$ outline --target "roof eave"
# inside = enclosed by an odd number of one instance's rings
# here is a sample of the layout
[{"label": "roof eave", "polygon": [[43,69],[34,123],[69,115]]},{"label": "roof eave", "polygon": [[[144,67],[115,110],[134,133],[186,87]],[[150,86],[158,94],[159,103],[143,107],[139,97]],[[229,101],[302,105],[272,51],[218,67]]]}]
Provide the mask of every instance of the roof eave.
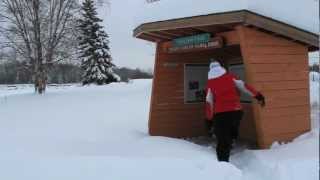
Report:
[{"label": "roof eave", "polygon": [[247,11],[243,10],[239,10],[241,11],[232,11],[228,12],[211,14],[198,16],[186,17],[187,18],[172,19],[163,21],[159,21],[142,24],[136,28],[134,30],[134,37],[138,37],[141,33],[156,31],[175,29],[185,28],[192,27],[198,27],[202,26],[215,25],[233,23],[240,23],[244,22],[245,12]]},{"label": "roof eave", "polygon": [[173,19],[164,21],[160,21],[142,24],[135,29],[133,33],[134,37],[141,38],[143,34],[151,33],[168,30],[188,28],[192,28],[206,26],[216,26],[226,24],[240,24],[253,26],[270,32],[279,35],[289,38],[295,41],[303,43],[309,46],[309,49],[319,49],[319,36],[313,33],[302,29],[262,15],[246,10],[242,10],[238,11],[232,11],[228,12],[196,16],[177,19]]}]

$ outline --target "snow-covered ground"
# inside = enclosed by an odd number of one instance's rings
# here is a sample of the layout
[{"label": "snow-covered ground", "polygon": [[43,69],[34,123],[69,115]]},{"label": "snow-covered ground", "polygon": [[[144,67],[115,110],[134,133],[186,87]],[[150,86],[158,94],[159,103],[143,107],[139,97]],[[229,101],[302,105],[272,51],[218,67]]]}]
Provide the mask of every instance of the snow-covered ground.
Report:
[{"label": "snow-covered ground", "polygon": [[309,75],[310,83],[310,100],[312,112],[311,117],[314,120],[310,123],[312,123],[312,127],[316,127],[319,128],[320,122],[320,73],[315,72],[311,72]]},{"label": "snow-covered ground", "polygon": [[[12,87],[0,86],[0,179],[7,180],[19,180],[23,179],[38,180],[88,180],[95,179],[118,180],[130,180],[134,179],[145,180],[181,179],[186,180],[205,179],[234,180],[299,180],[303,179],[314,180],[319,179],[319,123],[313,123],[313,130],[295,139],[292,143],[280,145],[276,143],[268,150],[246,150],[234,151],[230,163],[223,163],[216,160],[215,150],[211,147],[197,145],[188,141],[163,137],[150,137],[147,132],[149,105],[152,80],[136,80],[131,83],[119,83],[99,87],[95,86],[83,87],[76,85],[71,85],[60,87],[49,87],[45,95],[34,95],[32,86],[27,85]],[[313,122],[319,122],[318,112],[319,104],[317,99],[319,92],[319,83],[311,82],[312,103],[316,104],[313,108]]]}]

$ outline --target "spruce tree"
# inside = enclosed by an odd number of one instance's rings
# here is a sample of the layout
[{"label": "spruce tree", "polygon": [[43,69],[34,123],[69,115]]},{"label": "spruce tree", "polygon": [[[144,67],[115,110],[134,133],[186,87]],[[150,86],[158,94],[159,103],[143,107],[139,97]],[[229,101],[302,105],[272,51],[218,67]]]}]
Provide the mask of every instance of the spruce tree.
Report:
[{"label": "spruce tree", "polygon": [[82,5],[81,11],[82,9],[81,17],[79,20],[79,28],[80,32],[79,39],[79,53],[81,61],[81,66],[83,70],[83,85],[94,83],[100,85],[104,84],[108,84],[112,82],[116,82],[120,80],[119,76],[114,73],[112,69],[116,66],[111,62],[112,60],[110,53],[109,42],[107,33],[103,29],[103,27],[99,23],[103,21],[98,17],[94,2],[91,0],[85,0]]}]

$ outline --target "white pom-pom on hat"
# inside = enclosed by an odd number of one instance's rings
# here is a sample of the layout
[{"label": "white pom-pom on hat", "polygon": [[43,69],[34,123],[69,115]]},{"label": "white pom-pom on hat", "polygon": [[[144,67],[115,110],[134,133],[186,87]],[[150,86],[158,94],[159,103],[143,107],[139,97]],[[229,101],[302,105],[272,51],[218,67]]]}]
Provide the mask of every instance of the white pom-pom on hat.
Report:
[{"label": "white pom-pom on hat", "polygon": [[219,62],[215,61],[213,62],[211,62],[209,68],[210,66],[210,69],[208,73],[208,79],[212,79],[217,78],[225,74],[226,72],[226,70],[221,66]]}]

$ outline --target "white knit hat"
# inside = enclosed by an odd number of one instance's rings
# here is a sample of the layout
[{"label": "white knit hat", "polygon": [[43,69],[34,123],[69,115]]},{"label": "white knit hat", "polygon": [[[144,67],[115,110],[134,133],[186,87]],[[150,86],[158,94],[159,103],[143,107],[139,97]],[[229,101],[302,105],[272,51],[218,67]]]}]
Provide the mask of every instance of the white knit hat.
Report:
[{"label": "white knit hat", "polygon": [[210,69],[208,73],[208,79],[212,79],[217,78],[225,74],[226,72],[226,70],[221,66],[219,62],[215,61],[211,63],[210,64]]}]

